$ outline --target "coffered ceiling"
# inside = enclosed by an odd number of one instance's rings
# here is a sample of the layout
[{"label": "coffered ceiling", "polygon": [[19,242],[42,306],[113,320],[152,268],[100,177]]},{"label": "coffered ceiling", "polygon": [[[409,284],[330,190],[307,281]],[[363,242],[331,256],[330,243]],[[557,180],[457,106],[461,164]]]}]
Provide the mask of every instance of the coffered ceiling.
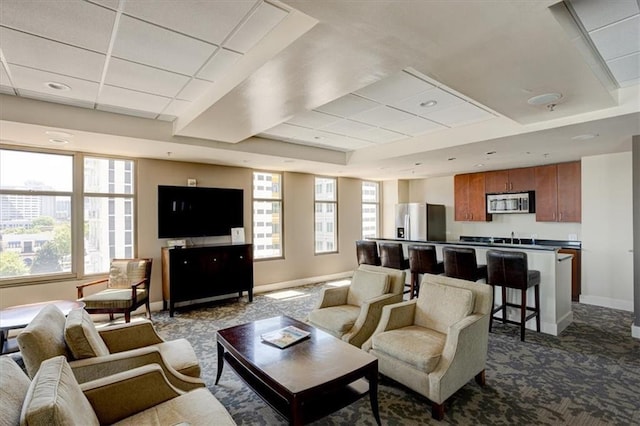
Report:
[{"label": "coffered ceiling", "polygon": [[379,179],[422,177],[573,160],[588,155],[629,150],[631,136],[640,134],[640,8],[637,0],[503,1],[414,1],[198,0],[68,0],[64,1],[6,0],[0,1],[0,138],[3,143],[102,153]]}]

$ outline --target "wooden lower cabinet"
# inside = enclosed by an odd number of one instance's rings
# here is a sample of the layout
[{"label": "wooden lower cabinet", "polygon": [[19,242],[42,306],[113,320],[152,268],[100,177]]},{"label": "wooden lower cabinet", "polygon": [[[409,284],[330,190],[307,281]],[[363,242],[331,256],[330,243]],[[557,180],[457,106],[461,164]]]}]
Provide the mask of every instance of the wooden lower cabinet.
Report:
[{"label": "wooden lower cabinet", "polygon": [[247,291],[250,303],[253,298],[253,244],[219,244],[215,245],[197,246],[182,248],[162,248],[162,270],[163,298],[164,310],[169,306],[170,316],[174,313],[176,303],[187,302],[235,293],[242,297],[243,291]]},{"label": "wooden lower cabinet", "polygon": [[581,251],[577,249],[563,248],[559,250],[559,253],[565,253],[573,255],[572,262],[572,289],[571,293],[572,301],[578,302],[581,291]]}]

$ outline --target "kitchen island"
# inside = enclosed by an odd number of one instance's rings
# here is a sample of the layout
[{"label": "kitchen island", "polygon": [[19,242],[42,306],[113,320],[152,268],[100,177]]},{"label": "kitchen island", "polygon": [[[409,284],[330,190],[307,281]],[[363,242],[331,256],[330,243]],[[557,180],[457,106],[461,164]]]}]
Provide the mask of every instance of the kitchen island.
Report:
[{"label": "kitchen island", "polygon": [[[442,260],[442,248],[446,246],[460,246],[471,247],[475,249],[478,264],[486,264],[486,252],[491,249],[526,252],[528,260],[528,269],[539,270],[541,275],[540,290],[540,312],[541,332],[558,336],[573,320],[571,301],[571,254],[559,253],[560,247],[532,244],[520,244],[473,242],[457,241],[453,242],[431,241],[421,241],[398,239],[379,239],[371,239],[380,242],[389,241],[402,243],[406,255],[408,245],[419,244],[430,244],[435,246],[438,258]],[[507,299],[513,303],[520,303],[520,291],[507,288]],[[508,315],[509,319],[519,319],[519,309],[508,308]],[[535,318],[527,321],[526,328],[535,330]],[[498,305],[501,301],[501,292],[496,290],[494,304]],[[527,300],[533,300],[533,288],[529,288],[527,296]]]}]

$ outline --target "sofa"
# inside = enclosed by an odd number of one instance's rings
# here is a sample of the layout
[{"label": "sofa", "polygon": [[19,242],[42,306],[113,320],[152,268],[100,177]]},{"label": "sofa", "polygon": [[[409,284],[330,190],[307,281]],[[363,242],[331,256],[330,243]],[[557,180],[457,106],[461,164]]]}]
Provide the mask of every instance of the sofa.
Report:
[{"label": "sofa", "polygon": [[231,416],[218,400],[205,387],[186,392],[178,390],[169,383],[161,367],[156,364],[147,365],[79,385],[64,355],[43,360],[32,381],[10,356],[1,356],[0,363],[0,425],[14,426],[77,425],[89,426],[106,424],[127,425],[207,425],[214,424],[222,426],[236,425]]},{"label": "sofa", "polygon": [[146,320],[96,329],[90,316],[84,309],[74,309],[66,316],[54,305],[48,305],[42,309],[25,329],[18,334],[17,339],[28,375],[33,378],[44,360],[61,355],[67,359],[77,380],[82,383],[149,364],[158,364],[173,386],[185,391],[206,386],[200,378],[200,366],[194,350],[188,341],[184,339],[166,341],[158,335],[150,321]]}]

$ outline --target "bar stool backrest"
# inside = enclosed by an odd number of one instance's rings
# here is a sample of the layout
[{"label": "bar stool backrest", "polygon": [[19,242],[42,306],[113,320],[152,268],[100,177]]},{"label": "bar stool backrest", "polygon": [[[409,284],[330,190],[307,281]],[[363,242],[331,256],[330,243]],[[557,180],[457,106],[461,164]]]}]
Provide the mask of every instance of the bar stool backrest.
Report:
[{"label": "bar stool backrest", "polygon": [[438,267],[436,251],[435,246],[431,245],[410,245],[408,249],[410,268],[411,273],[417,273],[421,274],[425,273],[438,274],[442,272]]},{"label": "bar stool backrest", "polygon": [[381,264],[380,258],[378,252],[378,247],[376,241],[368,240],[357,240],[356,245],[358,264],[367,264],[376,266],[380,266]]},{"label": "bar stool backrest", "polygon": [[487,283],[510,288],[523,289],[527,289],[528,285],[528,265],[527,254],[523,252],[496,250],[488,250],[486,254],[487,260]]},{"label": "bar stool backrest", "polygon": [[478,268],[475,249],[466,247],[443,247],[444,272],[446,276],[471,281],[476,281],[479,279],[478,274]]},{"label": "bar stool backrest", "polygon": [[401,243],[381,242],[379,245],[380,250],[381,266],[386,267],[403,270],[409,268],[408,262],[404,257],[403,248]]}]

